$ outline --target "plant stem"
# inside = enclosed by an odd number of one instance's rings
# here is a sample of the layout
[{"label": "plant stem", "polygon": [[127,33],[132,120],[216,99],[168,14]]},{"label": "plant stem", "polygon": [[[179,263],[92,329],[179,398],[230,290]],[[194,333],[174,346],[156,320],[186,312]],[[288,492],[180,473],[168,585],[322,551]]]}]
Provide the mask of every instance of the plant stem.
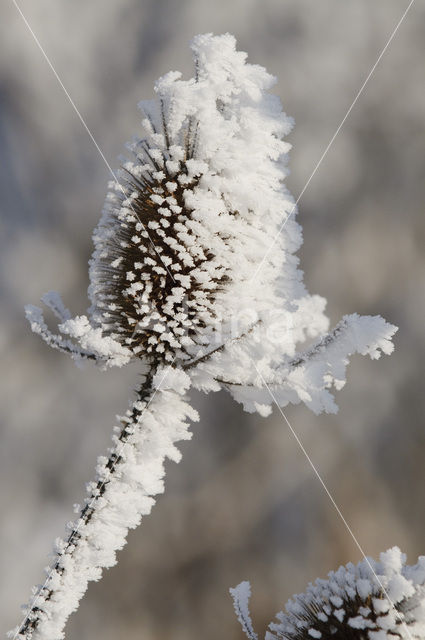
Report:
[{"label": "plant stem", "polygon": [[[123,546],[121,532],[118,533],[118,544],[109,543],[111,548],[102,548],[106,546],[101,534],[109,536],[114,532],[115,523],[112,517],[109,521],[103,517],[99,521],[99,515],[104,507],[113,504],[113,498],[120,495],[116,487],[110,496],[106,495],[114,481],[125,490],[126,477],[124,467],[134,464],[136,469],[140,466],[140,449],[135,462],[133,457],[123,453],[124,446],[137,448],[144,445],[148,451],[146,455],[148,465],[150,461],[150,439],[149,430],[144,440],[140,435],[145,425],[142,418],[156,392],[152,385],[153,372],[149,372],[137,393],[137,397],[131,408],[121,420],[123,427],[114,438],[114,445],[109,451],[108,457],[99,458],[96,481],[88,486],[88,496],[78,518],[70,527],[68,537],[57,544],[55,562],[49,570],[44,584],[39,587],[32,601],[28,607],[25,619],[13,637],[28,640],[35,638],[63,638],[62,629],[69,614],[78,607],[78,602],[85,591],[89,580],[99,579],[102,567],[112,565],[110,554]],[[157,447],[154,447],[160,467],[155,466],[152,473],[154,480],[161,479],[162,462],[167,454]],[[151,504],[142,503],[139,515],[149,512],[154,501],[150,498]],[[159,490],[145,489],[141,498],[154,495]],[[101,548],[106,555],[105,562],[98,562]],[[63,601],[68,613],[59,612],[58,617],[55,610],[63,608]],[[125,531],[124,540],[128,528],[135,524],[123,524]],[[83,574],[78,581],[78,568],[83,568]],[[130,513],[131,523],[135,514]],[[66,594],[67,584],[71,592]],[[92,523],[97,517],[98,523]]]}]

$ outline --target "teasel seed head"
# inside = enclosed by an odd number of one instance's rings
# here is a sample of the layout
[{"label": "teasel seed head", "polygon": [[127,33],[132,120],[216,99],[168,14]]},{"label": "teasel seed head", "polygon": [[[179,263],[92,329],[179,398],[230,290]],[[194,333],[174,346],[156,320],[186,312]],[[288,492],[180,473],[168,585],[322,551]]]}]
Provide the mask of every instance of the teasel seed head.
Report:
[{"label": "teasel seed head", "polygon": [[[294,596],[286,605],[286,611],[277,614],[278,622],[272,622],[265,636],[265,640],[417,640],[425,638],[425,556],[420,556],[415,566],[406,565],[406,556],[395,546],[381,554],[379,563],[368,557],[356,565],[350,563],[329,574],[327,579],[317,579],[314,584],[310,583],[305,592]],[[236,614],[247,637],[251,640],[259,640],[254,630],[249,610],[250,584],[245,581],[230,590]]]},{"label": "teasel seed head", "polygon": [[157,80],[154,99],[142,102],[144,136],[128,145],[129,154],[109,189],[100,221],[94,233],[94,251],[90,262],[89,315],[72,317],[56,293],[42,298],[60,320],[56,335],[48,329],[41,309],[28,304],[26,313],[32,327],[49,345],[71,354],[76,360],[91,359],[104,368],[123,365],[136,358],[153,371],[168,364],[186,371],[194,387],[206,392],[225,389],[249,411],[269,415],[274,402],[281,406],[302,401],[315,412],[338,410],[330,389],[343,387],[349,357],[356,352],[374,358],[391,353],[395,327],[379,317],[347,315],[328,333],[329,321],[324,312],[326,300],[307,291],[296,254],[302,243],[301,229],[296,221],[296,203],[285,186],[289,145],[286,138],[294,123],[283,111],[279,97],[271,92],[276,80],[264,68],[247,62],[247,54],[237,50],[233,35],[200,34],[191,43],[196,75],[185,81],[179,72],[171,71]]},{"label": "teasel seed head", "polygon": [[133,353],[158,362],[188,357],[188,350],[196,344],[202,344],[202,330],[206,327],[212,328],[219,318],[216,302],[229,280],[222,260],[228,238],[217,233],[216,239],[221,240],[223,250],[219,261],[201,232],[189,202],[202,178],[202,167],[195,162],[196,146],[196,127],[190,119],[183,134],[185,146],[168,145],[164,109],[161,105],[161,133],[156,134],[152,118],[145,123],[162,145],[154,147],[151,141],[143,140],[130,146],[136,159],[126,164],[120,174],[120,181],[113,184],[106,201],[103,218],[94,235],[95,251],[90,265],[92,312],[94,322],[100,326],[104,335],[109,335]]}]

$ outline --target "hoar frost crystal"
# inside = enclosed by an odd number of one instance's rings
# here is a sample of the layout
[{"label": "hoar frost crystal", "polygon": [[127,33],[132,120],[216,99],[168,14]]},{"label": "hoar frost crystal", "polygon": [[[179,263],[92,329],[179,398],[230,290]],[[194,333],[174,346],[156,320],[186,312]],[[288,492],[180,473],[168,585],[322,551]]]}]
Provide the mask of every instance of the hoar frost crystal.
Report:
[{"label": "hoar frost crystal", "polygon": [[[286,612],[277,613],[277,621],[270,624],[264,640],[372,640],[419,640],[425,638],[425,556],[420,556],[415,566],[406,565],[406,556],[395,547],[381,554],[379,562],[367,558],[356,565],[350,563],[329,574],[327,579],[317,579],[304,593],[294,596],[286,605]],[[259,640],[253,629],[248,606],[250,594],[250,583],[244,582],[231,591],[237,616],[249,640]]]},{"label": "hoar frost crystal", "polygon": [[379,317],[348,315],[329,333],[324,298],[307,293],[295,254],[302,242],[301,229],[295,220],[294,201],[284,185],[289,144],[282,139],[291,130],[292,120],[283,113],[279,98],[269,92],[276,81],[264,68],[246,63],[246,53],[236,51],[234,36],[197,35],[192,44],[196,71],[195,78],[183,81],[179,72],[169,72],[155,84],[156,99],[141,103],[145,137],[128,145],[133,159],[125,163],[109,191],[100,223],[94,233],[95,249],[90,263],[89,314],[73,318],[55,292],[42,298],[60,320],[58,335],[50,332],[38,307],[28,306],[26,310],[32,329],[53,347],[71,354],[77,360],[91,359],[103,367],[120,366],[138,358],[148,372],[136,400],[115,430],[113,448],[98,461],[96,481],[89,485],[86,502],[77,521],[70,525],[67,540],[58,542],[56,560],[30,606],[24,624],[15,631],[20,638],[62,639],[66,619],[77,607],[89,581],[99,579],[102,568],[115,564],[115,551],[123,547],[128,528],[136,526],[154,503],[153,496],[163,491],[164,458],[179,459],[175,442],[190,437],[186,420],[198,418],[184,396],[190,386],[207,392],[225,389],[249,411],[270,414],[273,401],[265,380],[279,405],[303,402],[316,413],[337,411],[331,389],[343,387],[349,356],[356,352],[376,358],[393,350],[391,339],[397,329]]}]

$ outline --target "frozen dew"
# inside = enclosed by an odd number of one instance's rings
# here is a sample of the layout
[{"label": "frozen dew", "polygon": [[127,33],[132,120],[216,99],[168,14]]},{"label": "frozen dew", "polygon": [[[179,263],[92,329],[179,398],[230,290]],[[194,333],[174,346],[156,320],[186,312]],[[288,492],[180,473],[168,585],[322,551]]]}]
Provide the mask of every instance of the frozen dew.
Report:
[{"label": "frozen dew", "polygon": [[[129,157],[110,186],[100,221],[93,234],[94,250],[90,263],[89,308],[87,315],[73,317],[55,292],[42,299],[58,319],[58,333],[51,332],[39,307],[29,306],[25,310],[32,329],[52,347],[69,354],[78,362],[89,359],[104,368],[140,361],[148,373],[133,404],[114,430],[112,448],[98,460],[96,480],[88,485],[88,495],[77,520],[69,525],[65,539],[57,542],[55,559],[43,585],[37,589],[22,625],[11,635],[19,639],[60,640],[68,616],[77,608],[90,580],[99,580],[103,569],[116,563],[116,552],[124,546],[128,530],[138,525],[163,489],[165,459],[180,460],[176,443],[189,437],[188,421],[198,419],[184,394],[191,387],[207,392],[225,389],[248,410],[268,415],[272,402],[265,380],[280,405],[303,402],[314,412],[337,410],[332,391],[343,387],[349,356],[357,352],[375,358],[392,350],[391,338],[397,329],[379,317],[346,315],[331,332],[324,310],[327,301],[306,291],[295,254],[303,243],[293,199],[284,185],[289,145],[284,139],[294,125],[271,90],[276,81],[262,66],[247,64],[247,55],[237,50],[233,35],[198,35],[192,42],[196,76],[185,81],[179,72],[169,72],[155,83],[156,99],[142,102],[144,137],[128,144]],[[256,638],[247,611],[249,589],[238,597],[240,617],[250,638]],[[344,601],[332,608],[335,621],[344,618]],[[361,610],[351,618],[351,629],[361,629]],[[310,637],[320,638],[321,628],[311,627]],[[399,582],[392,587],[405,593],[406,584]]]},{"label": "frozen dew", "polygon": [[[363,560],[356,565],[350,563],[329,574],[327,579],[317,579],[315,583],[309,585],[304,593],[294,596],[286,605],[286,611],[277,614],[277,622],[271,622],[264,640],[306,640],[315,639],[350,640],[419,640],[425,637],[425,556],[419,557],[417,564],[410,566],[406,564],[406,556],[395,547],[381,554],[379,562],[369,558]],[[248,606],[250,584],[245,582],[231,590],[238,618],[248,638],[254,638]]]}]

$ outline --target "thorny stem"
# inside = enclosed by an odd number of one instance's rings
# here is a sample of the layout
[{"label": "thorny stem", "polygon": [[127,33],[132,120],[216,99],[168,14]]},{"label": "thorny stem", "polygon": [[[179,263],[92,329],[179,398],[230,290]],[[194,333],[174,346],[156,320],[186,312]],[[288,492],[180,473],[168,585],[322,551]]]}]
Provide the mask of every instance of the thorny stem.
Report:
[{"label": "thorny stem", "polygon": [[56,561],[50,570],[48,576],[36,595],[28,611],[25,619],[15,637],[22,636],[29,640],[38,627],[40,620],[40,615],[44,612],[36,605],[41,596],[46,601],[50,600],[54,594],[54,590],[48,586],[50,579],[55,572],[62,576],[65,570],[62,564],[63,556],[73,554],[82,536],[79,530],[90,522],[96,510],[98,502],[105,492],[107,486],[122,460],[120,451],[133,433],[136,426],[146,407],[152,392],[153,371],[151,370],[146,376],[137,394],[137,399],[134,403],[129,416],[122,420],[123,427],[120,432],[104,466],[108,473],[107,479],[100,478],[92,489],[90,495],[85,501],[85,505],[82,509],[79,517],[64,543],[63,549],[58,552]]}]

